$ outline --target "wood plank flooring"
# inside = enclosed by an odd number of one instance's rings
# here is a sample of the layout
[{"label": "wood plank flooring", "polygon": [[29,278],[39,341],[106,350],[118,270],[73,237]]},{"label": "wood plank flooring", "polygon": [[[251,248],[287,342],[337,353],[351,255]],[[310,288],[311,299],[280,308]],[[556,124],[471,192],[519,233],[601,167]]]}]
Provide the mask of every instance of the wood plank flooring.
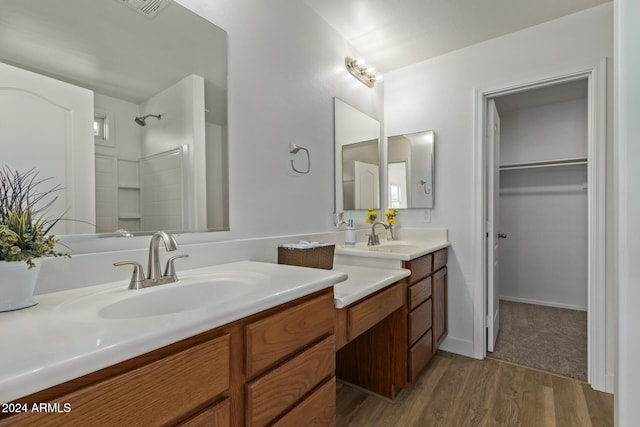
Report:
[{"label": "wood plank flooring", "polygon": [[337,426],[407,427],[412,426],[477,426],[588,427],[613,426],[613,395],[595,391],[584,382],[492,359],[478,360],[439,351],[434,359],[413,384],[408,387],[392,402],[364,392],[343,383],[337,384]]}]

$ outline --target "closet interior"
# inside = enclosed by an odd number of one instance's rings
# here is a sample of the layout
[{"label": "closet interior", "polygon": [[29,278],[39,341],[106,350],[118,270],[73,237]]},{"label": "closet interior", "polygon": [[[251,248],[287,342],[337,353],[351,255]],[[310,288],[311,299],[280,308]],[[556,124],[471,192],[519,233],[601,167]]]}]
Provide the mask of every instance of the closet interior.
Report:
[{"label": "closet interior", "polygon": [[[500,243],[499,284],[501,327],[494,354],[496,358],[505,347],[521,353],[524,360],[513,360],[524,365],[543,356],[534,352],[549,353],[541,369],[558,366],[562,374],[586,379],[587,340],[588,256],[587,174],[588,120],[588,88],[587,79],[583,79],[498,97],[494,100],[500,117],[500,231],[508,236]],[[544,349],[534,339],[573,345],[570,349],[554,348]]]}]

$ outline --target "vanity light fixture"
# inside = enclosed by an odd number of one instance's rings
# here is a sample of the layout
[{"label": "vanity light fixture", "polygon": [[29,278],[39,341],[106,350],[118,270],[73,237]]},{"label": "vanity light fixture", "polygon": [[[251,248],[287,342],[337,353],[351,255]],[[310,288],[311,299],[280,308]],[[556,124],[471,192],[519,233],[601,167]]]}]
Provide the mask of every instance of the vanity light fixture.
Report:
[{"label": "vanity light fixture", "polygon": [[371,66],[367,66],[364,59],[356,59],[349,57],[345,57],[345,65],[348,71],[360,81],[370,88],[372,88],[376,82],[379,82],[383,80],[382,74],[376,74],[375,68]]}]

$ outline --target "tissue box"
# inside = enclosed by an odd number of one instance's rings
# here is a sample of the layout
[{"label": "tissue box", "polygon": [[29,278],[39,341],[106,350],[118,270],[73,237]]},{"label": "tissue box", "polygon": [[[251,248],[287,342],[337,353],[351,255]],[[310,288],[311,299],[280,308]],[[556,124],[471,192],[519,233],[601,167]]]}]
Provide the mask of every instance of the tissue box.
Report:
[{"label": "tissue box", "polygon": [[309,248],[290,248],[279,246],[278,249],[278,263],[283,264],[306,267],[331,270],[333,267],[333,261],[335,248],[335,244]]}]

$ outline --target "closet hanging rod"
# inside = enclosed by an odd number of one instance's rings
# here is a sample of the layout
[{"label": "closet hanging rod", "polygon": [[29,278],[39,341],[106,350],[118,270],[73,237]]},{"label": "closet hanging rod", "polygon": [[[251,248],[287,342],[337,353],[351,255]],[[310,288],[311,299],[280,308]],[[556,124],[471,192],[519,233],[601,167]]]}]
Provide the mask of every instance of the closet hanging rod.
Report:
[{"label": "closet hanging rod", "polygon": [[576,158],[570,158],[550,160],[545,161],[527,162],[518,163],[506,164],[500,166],[500,170],[512,170],[534,168],[549,167],[587,164],[587,157],[578,157]]}]

